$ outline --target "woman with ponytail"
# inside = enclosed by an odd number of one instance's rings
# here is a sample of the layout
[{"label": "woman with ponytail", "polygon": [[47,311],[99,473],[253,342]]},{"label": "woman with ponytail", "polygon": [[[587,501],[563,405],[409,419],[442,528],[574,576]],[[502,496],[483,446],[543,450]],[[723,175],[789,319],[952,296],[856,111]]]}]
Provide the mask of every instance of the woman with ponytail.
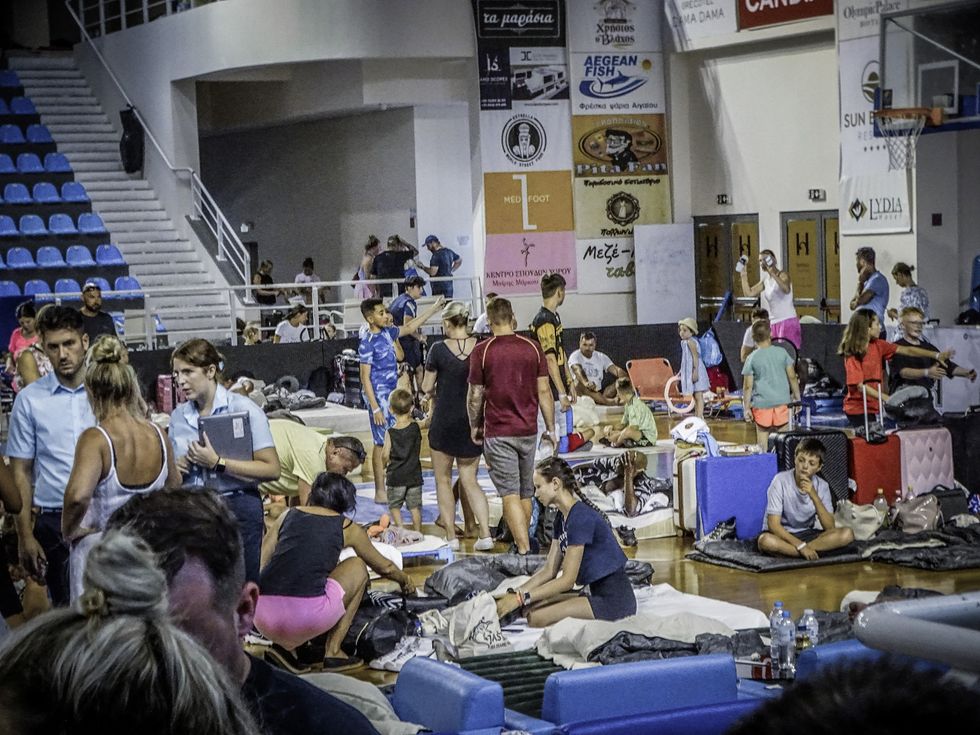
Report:
[{"label": "woman with ponytail", "polygon": [[129,364],[126,349],[115,337],[101,336],[89,350],[86,362],[84,384],[98,425],[84,431],[78,440],[73,467],[65,492],[62,520],[62,534],[70,546],[70,589],[72,601],[80,596],[86,555],[98,540],[110,515],[133,495],[181,485],[171,446],[160,429],[144,418],[144,407],[135,373]]},{"label": "woman with ponytail", "polygon": [[[616,620],[636,614],[636,599],[625,569],[627,559],[616,540],[606,517],[581,491],[569,465],[561,458],[551,457],[537,463],[533,477],[536,498],[544,505],[557,507],[553,540],[545,564],[530,580],[498,601],[497,612],[502,617],[520,608],[531,627],[545,627],[565,618],[608,620]],[[580,595],[568,595],[576,584],[585,588]]]},{"label": "woman with ponytail", "polygon": [[83,580],[83,591],[72,607],[58,609],[37,617],[5,639],[0,647],[0,732],[24,735],[46,735],[50,733],[139,733],[143,735],[169,735],[173,733],[208,733],[212,735],[243,735],[262,732],[240,699],[240,693],[227,674],[194,639],[173,625],[168,614],[167,582],[151,550],[142,540],[123,531],[110,531],[90,552]]}]

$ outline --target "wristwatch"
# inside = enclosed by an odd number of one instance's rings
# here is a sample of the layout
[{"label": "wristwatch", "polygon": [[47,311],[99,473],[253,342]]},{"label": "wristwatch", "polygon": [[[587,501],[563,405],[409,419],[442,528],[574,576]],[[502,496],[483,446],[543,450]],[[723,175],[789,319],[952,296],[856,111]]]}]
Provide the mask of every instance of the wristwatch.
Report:
[{"label": "wristwatch", "polygon": [[213,469],[213,471],[219,474],[225,473],[226,469],[226,463],[223,458],[219,457]]}]

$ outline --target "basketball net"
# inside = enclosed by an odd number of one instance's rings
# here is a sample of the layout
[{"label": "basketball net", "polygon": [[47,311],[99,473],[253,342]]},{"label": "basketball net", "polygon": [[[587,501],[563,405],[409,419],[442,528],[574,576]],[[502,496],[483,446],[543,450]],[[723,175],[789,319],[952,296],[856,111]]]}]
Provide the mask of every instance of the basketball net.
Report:
[{"label": "basketball net", "polygon": [[915,167],[915,157],[917,141],[927,122],[936,125],[942,124],[942,108],[929,109],[925,108],[909,108],[897,109],[887,108],[874,111],[879,129],[885,138],[889,154],[889,170],[911,169]]}]

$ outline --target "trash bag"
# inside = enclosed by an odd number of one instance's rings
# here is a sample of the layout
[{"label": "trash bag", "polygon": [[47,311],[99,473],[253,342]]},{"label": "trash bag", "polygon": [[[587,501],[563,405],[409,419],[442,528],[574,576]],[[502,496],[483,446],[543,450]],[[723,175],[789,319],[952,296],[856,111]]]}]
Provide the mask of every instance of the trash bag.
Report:
[{"label": "trash bag", "polygon": [[134,173],[139,171],[143,168],[144,154],[144,131],[133,107],[129,106],[119,112],[123,131],[120,141],[120,154],[122,166],[127,173]]}]

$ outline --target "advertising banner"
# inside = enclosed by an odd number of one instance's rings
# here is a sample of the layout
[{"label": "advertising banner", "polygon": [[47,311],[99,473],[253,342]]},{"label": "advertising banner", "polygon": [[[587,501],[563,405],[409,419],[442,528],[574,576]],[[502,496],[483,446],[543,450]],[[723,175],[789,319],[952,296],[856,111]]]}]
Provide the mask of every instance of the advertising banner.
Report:
[{"label": "advertising banner", "polygon": [[576,263],[572,207],[571,172],[570,80],[565,42],[566,34],[565,0],[473,0],[481,106],[480,121],[481,155],[484,176],[486,247],[484,279],[487,290],[510,294],[539,293],[539,276],[554,269],[564,273],[569,289],[574,288]]},{"label": "advertising banner", "polygon": [[911,231],[911,216],[909,175],[906,170],[896,170],[874,175],[843,176],[841,180],[841,193],[840,230],[842,235],[856,235],[906,233]]},{"label": "advertising banner", "polygon": [[834,11],[834,0],[738,0],[738,20],[740,29],[749,29],[802,20],[827,15],[831,15]]},{"label": "advertising banner", "polygon": [[605,238],[607,239],[584,240],[576,240],[577,266],[580,293],[613,293],[632,292],[635,287],[635,266],[633,242],[632,238]]},{"label": "advertising banner", "polygon": [[691,42],[715,36],[737,33],[737,19],[736,0],[665,0],[664,5],[665,16],[674,40],[675,47],[680,50],[687,49]]},{"label": "advertising banner", "polygon": [[589,239],[611,237],[633,237],[634,225],[649,224],[662,224],[670,221],[670,205],[666,177],[611,177],[576,178],[574,185],[575,209],[575,231],[578,238]]}]

